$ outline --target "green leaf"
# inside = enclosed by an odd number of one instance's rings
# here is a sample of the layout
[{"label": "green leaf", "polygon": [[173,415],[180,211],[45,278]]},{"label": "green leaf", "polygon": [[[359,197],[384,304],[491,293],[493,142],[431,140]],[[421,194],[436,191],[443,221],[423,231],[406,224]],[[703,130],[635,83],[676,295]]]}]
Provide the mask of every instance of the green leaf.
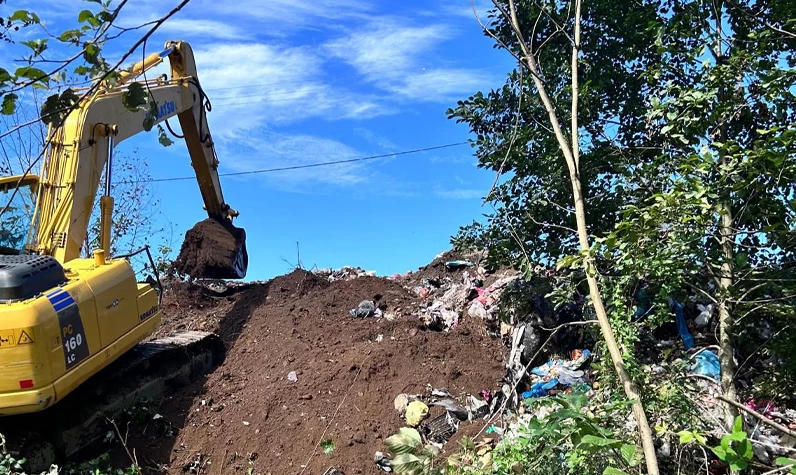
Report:
[{"label": "green leaf", "polygon": [[440,453],[440,449],[433,445],[430,444],[425,446],[421,452],[421,455],[427,458],[436,458]]},{"label": "green leaf", "polygon": [[385,444],[392,454],[403,454],[413,452],[415,448],[421,445],[422,441],[419,432],[414,429],[406,427],[402,427],[398,433],[385,439]]},{"label": "green leaf", "polygon": [[2,107],[2,115],[10,115],[14,113],[16,109],[16,101],[19,97],[13,93],[8,93],[3,96]]},{"label": "green leaf", "polygon": [[750,440],[744,438],[739,444],[737,451],[740,456],[747,460],[751,460],[753,456],[753,449]]},{"label": "green leaf", "polygon": [[713,447],[711,449],[716,456],[722,461],[726,460],[727,456],[727,453],[724,448],[720,447]]},{"label": "green leaf", "polygon": [[78,75],[85,75],[91,72],[93,70],[92,69],[86,66],[79,66],[74,69],[74,73]]},{"label": "green leaf", "polygon": [[78,17],[78,21],[81,23],[88,21],[94,18],[94,13],[89,10],[83,10],[79,13]]},{"label": "green leaf", "polygon": [[330,440],[325,440],[321,442],[321,446],[325,455],[330,455],[334,452],[335,445],[333,441],[329,439]]},{"label": "green leaf", "polygon": [[403,453],[394,457],[390,464],[390,465],[397,474],[404,474],[413,473],[421,469],[422,469],[422,463],[419,457],[408,453]]},{"label": "green leaf", "polygon": [[18,10],[9,17],[9,21],[20,21],[27,24],[34,23],[39,23],[40,21],[39,17],[35,13],[25,10]]},{"label": "green leaf", "polygon": [[[735,418],[735,419],[733,427],[733,432],[738,433],[743,431],[743,420],[741,416],[740,415]],[[741,440],[739,439],[732,439],[735,440]],[[744,436],[745,438],[745,433]]]},{"label": "green leaf", "polygon": [[148,103],[148,98],[147,93],[143,85],[137,82],[133,82],[129,86],[127,90],[122,93],[122,103],[130,112],[137,112],[140,108]]},{"label": "green leaf", "polygon": [[608,438],[591,435],[586,435],[582,438],[581,445],[593,445],[599,447],[612,447],[616,446],[622,442],[617,439]]},{"label": "green leaf", "polygon": [[724,441],[730,442],[735,441],[741,441],[746,439],[747,437],[746,433],[741,431],[736,431],[729,434],[724,435],[722,438],[722,443],[724,443]]},{"label": "green leaf", "polygon": [[93,43],[86,42],[84,45],[84,49],[83,56],[86,62],[93,65],[97,66],[100,64],[99,59],[100,47]]},{"label": "green leaf", "polygon": [[41,118],[43,123],[48,124],[52,124],[56,126],[60,125],[65,119],[69,110],[79,99],[72,89],[67,89],[61,94],[53,94],[47,98],[41,109]]},{"label": "green leaf", "polygon": [[96,17],[99,21],[104,23],[112,21],[113,17],[112,13],[108,11],[100,11],[96,16]]},{"label": "green leaf", "polygon": [[638,447],[634,444],[622,444],[620,451],[621,454],[626,463],[630,466],[635,465],[635,456],[637,452]]},{"label": "green leaf", "polygon": [[12,77],[9,72],[5,69],[4,68],[0,68],[0,85],[12,79]]},{"label": "green leaf", "polygon": [[167,147],[173,144],[174,143],[171,139],[166,133],[162,125],[158,124],[158,140],[161,145],[165,147]]},{"label": "green leaf", "polygon": [[680,440],[679,438],[681,444],[686,444],[691,442],[694,440],[694,436],[692,432],[690,431],[684,430],[679,433]]},{"label": "green leaf", "polygon": [[790,473],[792,474],[796,474],[796,459],[794,459],[783,457],[778,457],[775,461],[777,465],[784,466],[790,466]]},{"label": "green leaf", "polygon": [[738,459],[731,461],[729,464],[732,471],[738,472],[746,469],[748,465],[746,461],[742,460],[736,460]]},{"label": "green leaf", "polygon": [[59,36],[59,40],[63,42],[72,42],[77,43],[82,36],[83,36],[83,32],[80,30],[74,29],[65,31]]},{"label": "green leaf", "polygon": [[150,114],[145,117],[145,118],[142,125],[145,131],[150,131],[154,125],[155,120],[154,115]]},{"label": "green leaf", "polygon": [[661,130],[661,134],[667,134],[673,129],[674,125],[670,124],[666,124],[668,125],[663,126]]},{"label": "green leaf", "polygon": [[18,68],[15,72],[16,76],[26,78],[35,81],[42,81],[47,83],[49,76],[43,70],[29,66],[25,66]]},{"label": "green leaf", "polygon": [[34,40],[24,41],[20,43],[30,48],[35,56],[41,55],[47,48],[47,39],[41,39],[39,40]]},{"label": "green leaf", "polygon": [[604,470],[602,475],[630,475],[626,472],[613,467],[608,467]]}]

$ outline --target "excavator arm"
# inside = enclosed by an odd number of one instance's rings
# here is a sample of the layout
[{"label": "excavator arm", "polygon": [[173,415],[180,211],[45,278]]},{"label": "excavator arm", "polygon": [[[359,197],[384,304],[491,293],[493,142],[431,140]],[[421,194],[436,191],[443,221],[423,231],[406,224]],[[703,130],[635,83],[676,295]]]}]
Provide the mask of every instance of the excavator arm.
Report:
[{"label": "excavator arm", "polygon": [[[113,202],[110,191],[113,150],[119,143],[145,130],[144,123],[150,114],[149,110],[130,111],[122,100],[133,82],[143,85],[157,106],[157,114],[149,122],[154,126],[177,116],[208,216],[235,233],[238,248],[223,272],[217,272],[211,277],[242,278],[246,274],[245,233],[231,225],[231,220],[239,214],[225,202],[218,174],[218,160],[206,116],[206,97],[199,82],[192,49],[186,42],[168,42],[162,52],[152,54],[120,75],[116,87],[102,87],[73,111],[61,126],[49,131],[52,138],[38,181],[38,196],[34,219],[35,231],[30,234],[26,248],[28,252],[53,256],[63,264],[80,256],[80,251],[85,240],[94,203],[101,184],[102,170],[106,170],[104,194],[100,199],[101,225],[100,247],[110,255],[110,230]],[[166,57],[170,63],[172,76],[140,81],[134,80],[161,63]]]}]

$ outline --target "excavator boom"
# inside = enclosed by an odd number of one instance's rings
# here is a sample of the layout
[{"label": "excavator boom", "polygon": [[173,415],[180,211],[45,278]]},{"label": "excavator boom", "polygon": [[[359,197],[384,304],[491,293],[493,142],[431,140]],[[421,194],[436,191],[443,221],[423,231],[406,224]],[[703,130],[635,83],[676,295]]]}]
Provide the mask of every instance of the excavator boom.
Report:
[{"label": "excavator boom", "polygon": [[[231,220],[239,214],[225,202],[217,170],[219,163],[206,118],[207,99],[198,79],[192,50],[186,42],[169,42],[163,51],[152,55],[120,76],[120,86],[99,90],[68,117],[63,125],[50,132],[52,139],[39,182],[39,197],[37,209],[37,231],[27,246],[28,251],[53,256],[62,263],[78,257],[85,241],[93,203],[99,190],[103,167],[106,171],[104,195],[100,198],[101,218],[101,232],[100,247],[110,255],[110,219],[113,202],[109,192],[111,177],[113,148],[124,140],[144,131],[146,118],[153,127],[177,115],[208,217],[220,223],[230,230],[229,240],[235,243],[235,254],[226,256],[226,266],[216,266],[213,278],[244,278],[246,271],[245,233],[231,225]],[[157,113],[153,119],[148,109],[129,111],[123,101],[136,77],[159,64],[165,58],[170,59],[171,77],[139,82],[156,105]]]}]

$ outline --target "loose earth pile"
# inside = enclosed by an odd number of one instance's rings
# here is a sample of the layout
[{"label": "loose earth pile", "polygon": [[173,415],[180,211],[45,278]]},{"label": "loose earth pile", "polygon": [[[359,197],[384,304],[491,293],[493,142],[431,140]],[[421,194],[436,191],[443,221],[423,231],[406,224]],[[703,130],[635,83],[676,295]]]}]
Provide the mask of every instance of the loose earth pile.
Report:
[{"label": "loose earth pile", "polygon": [[[405,425],[392,402],[399,393],[426,393],[430,388],[446,388],[455,398],[497,388],[504,373],[504,347],[500,340],[489,336],[483,322],[466,318],[448,333],[423,330],[421,321],[412,314],[420,300],[398,281],[369,276],[332,282],[308,271],[298,270],[269,282],[232,288],[227,296],[215,296],[200,287],[175,282],[163,298],[164,323],[159,335],[182,329],[213,331],[221,335],[228,348],[224,363],[202,381],[181,389],[150,409],[148,420],[130,425],[128,447],[134,450],[140,465],[148,472],[219,474],[250,473],[290,475],[306,474],[321,475],[331,466],[348,475],[381,473],[373,462],[375,451],[386,451],[383,440]],[[373,300],[385,318],[356,318],[348,313],[363,300]],[[454,448],[459,436],[480,430],[484,421],[461,424],[458,436],[445,446]],[[122,449],[115,454],[116,463],[130,463]]]}]

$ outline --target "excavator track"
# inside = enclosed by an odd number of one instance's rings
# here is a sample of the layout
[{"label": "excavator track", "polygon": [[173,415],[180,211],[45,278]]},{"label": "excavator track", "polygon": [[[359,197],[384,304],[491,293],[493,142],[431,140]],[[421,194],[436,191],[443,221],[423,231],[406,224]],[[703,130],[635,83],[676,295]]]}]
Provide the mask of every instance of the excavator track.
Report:
[{"label": "excavator track", "polygon": [[222,361],[225,351],[223,342],[217,335],[205,332],[187,331],[139,344],[52,407],[39,413],[11,416],[0,418],[0,432],[5,436],[7,448],[12,455],[26,458],[28,473],[39,473],[48,469],[53,464],[61,464],[102,440],[108,432],[108,420],[117,418],[141,399],[162,397],[173,389],[195,382],[215,368]]}]

